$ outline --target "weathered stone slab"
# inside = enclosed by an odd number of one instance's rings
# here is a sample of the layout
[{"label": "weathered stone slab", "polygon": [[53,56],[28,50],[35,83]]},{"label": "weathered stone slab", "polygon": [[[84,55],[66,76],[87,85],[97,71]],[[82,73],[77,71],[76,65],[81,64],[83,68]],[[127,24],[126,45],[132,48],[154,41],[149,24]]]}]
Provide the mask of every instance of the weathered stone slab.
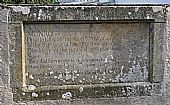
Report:
[{"label": "weathered stone slab", "polygon": [[26,66],[27,68],[26,73],[28,73],[28,80],[26,80],[28,84],[36,84],[37,86],[56,85],[60,85],[67,84],[71,85],[82,84],[98,84],[109,83],[132,82],[147,82],[148,80],[149,59],[150,43],[149,34],[149,23],[113,23],[109,24],[107,23],[91,24],[87,23],[83,24],[76,23],[74,24],[25,24],[24,26],[26,53]]},{"label": "weathered stone slab", "polygon": [[11,6],[11,10],[10,13],[11,17],[9,18],[11,22],[15,23],[19,23],[22,21],[33,21],[31,22],[40,21],[49,21],[68,20],[123,20],[144,20],[142,19],[149,20],[153,20],[156,22],[165,22],[165,16],[164,11],[165,13],[165,8],[161,6],[128,6],[124,5],[120,6],[112,5],[108,6],[102,5],[104,6],[85,6],[81,5],[83,6],[38,6],[40,7],[34,6]]},{"label": "weathered stone slab", "polygon": [[[89,104],[99,104],[103,105],[107,103],[100,98],[111,100],[107,104],[113,104],[115,99],[115,104],[123,104],[123,98],[119,97],[142,96],[155,96],[158,94],[164,93],[164,74],[165,66],[164,66],[166,47],[165,49],[166,36],[164,28],[165,28],[166,14],[166,6],[121,6],[111,5],[109,6],[30,6],[10,6],[11,10],[8,17],[10,24],[8,27],[10,32],[9,39],[9,51],[11,83],[13,90],[13,101],[24,103],[24,101],[29,104],[77,104],[81,103],[82,105]],[[148,101],[139,101],[127,99],[126,104],[148,104]],[[28,100],[44,100],[42,101],[33,101],[29,103]],[[92,100],[86,103],[86,99]],[[45,100],[52,100],[50,101],[43,101]]]}]

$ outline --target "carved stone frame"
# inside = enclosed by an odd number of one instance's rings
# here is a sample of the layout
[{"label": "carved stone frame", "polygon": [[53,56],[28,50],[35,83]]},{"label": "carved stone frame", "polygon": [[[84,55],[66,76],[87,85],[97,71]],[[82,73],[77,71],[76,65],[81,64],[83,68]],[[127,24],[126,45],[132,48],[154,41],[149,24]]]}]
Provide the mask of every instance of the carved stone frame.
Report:
[{"label": "carved stone frame", "polygon": [[[132,22],[136,21],[138,22],[142,22],[146,21],[150,23],[150,54],[151,52],[150,59],[149,82],[133,83],[107,84],[105,89],[103,86],[87,86],[88,90],[90,90],[86,92],[90,92],[94,95],[88,96],[84,96],[90,98],[103,98],[98,95],[105,95],[103,94],[93,94],[94,90],[102,90],[105,92],[110,89],[118,94],[114,96],[126,97],[133,96],[148,96],[156,94],[164,94],[164,82],[165,58],[163,58],[166,51],[165,43],[166,38],[165,31],[165,8],[161,6],[151,6],[153,7],[145,6],[130,6],[132,7],[124,6],[68,6],[70,7],[64,6],[11,6],[11,10],[9,14],[9,42],[10,62],[11,82],[11,86],[13,90],[14,96],[14,101],[38,100],[47,99],[61,99],[61,95],[65,92],[69,90],[70,91],[77,91],[80,86],[70,86],[48,87],[41,87],[37,90],[28,91],[28,87],[25,82],[26,78],[25,69],[25,55],[24,34],[23,25],[24,23],[47,22],[63,22],[80,21],[84,20],[89,21],[121,21]],[[39,95],[39,97],[31,97],[31,92],[37,92]],[[47,96],[43,95],[47,92],[50,92],[51,96]],[[121,92],[122,88],[126,90],[126,92]],[[112,98],[111,96],[107,98]]]}]

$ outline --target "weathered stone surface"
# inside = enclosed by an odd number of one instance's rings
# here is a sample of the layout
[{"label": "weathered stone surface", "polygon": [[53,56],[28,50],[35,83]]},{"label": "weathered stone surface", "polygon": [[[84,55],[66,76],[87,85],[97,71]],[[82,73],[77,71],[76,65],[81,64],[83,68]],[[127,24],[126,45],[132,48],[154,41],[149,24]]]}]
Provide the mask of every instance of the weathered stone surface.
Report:
[{"label": "weathered stone surface", "polygon": [[166,94],[170,96],[170,7],[168,7],[167,10],[167,27],[166,25],[167,31],[167,44],[166,42],[167,47],[166,60],[166,69],[165,76],[166,90]]},{"label": "weathered stone surface", "polygon": [[160,6],[152,6],[154,7],[146,6],[101,6],[38,6],[40,7],[34,6],[26,6],[28,7],[22,6],[11,6],[11,11],[10,15],[11,15],[10,21],[14,22],[29,21],[47,21],[51,20],[55,21],[62,20],[122,20],[120,19],[129,20],[138,20],[140,19],[145,20],[149,19],[152,20],[152,19],[156,21],[157,22],[165,22],[165,15],[164,13],[166,9],[164,7]]},{"label": "weathered stone surface", "polygon": [[10,86],[10,79],[9,62],[9,58],[8,51],[9,53],[8,46],[8,41],[9,37],[8,30],[8,16],[9,10],[6,8],[5,8],[1,10],[0,8],[0,104],[11,104],[12,102],[12,92]]},{"label": "weathered stone surface", "polygon": [[[0,24],[2,24],[0,27],[0,41],[3,45],[0,62],[2,61],[0,72],[1,73],[0,84],[2,87],[0,97],[0,103],[4,104],[23,105],[63,105],[113,105],[111,104],[120,105],[170,105],[170,98],[167,96],[170,94],[169,90],[169,41],[167,40],[169,37],[169,7],[164,5],[165,6],[68,6],[9,6],[10,10],[6,8],[0,11]],[[67,28],[68,23],[73,26],[70,22],[79,21],[85,22],[82,24],[88,24],[84,20],[103,22],[107,21],[111,21],[115,24],[105,25],[108,26],[107,30],[114,29],[116,34],[112,41],[106,41],[105,39],[100,41],[118,44],[120,38],[125,49],[135,48],[135,50],[132,54],[134,59],[136,55],[140,55],[146,50],[146,55],[148,58],[145,63],[140,64],[142,65],[146,64],[148,76],[150,78],[133,80],[132,77],[129,81],[127,78],[122,81],[121,80],[111,84],[108,80],[110,73],[106,74],[106,81],[104,82],[109,84],[96,85],[92,88],[86,88],[80,81],[74,82],[79,84],[77,88],[66,86],[61,86],[57,91],[55,87],[50,86],[55,85],[69,84],[69,83],[61,81],[56,82],[54,79],[45,80],[45,77],[55,77],[54,73],[57,71],[63,72],[71,70],[70,68],[59,70],[57,66],[51,71],[51,67],[47,74],[36,76],[34,74],[42,72],[29,67],[23,74],[23,54],[23,41],[23,37],[25,34],[25,38],[31,37],[37,34],[29,34],[30,31],[34,33],[39,29],[35,27],[45,27],[40,30],[46,31],[48,25],[53,23],[67,24],[64,29],[68,31],[76,29]],[[29,45],[26,39],[25,41],[26,53],[26,65],[39,65],[39,63],[35,64],[30,62],[29,58],[41,61],[40,57],[45,59],[58,58],[54,53],[50,53],[47,51],[54,51],[56,47],[49,48],[51,47],[46,48],[47,54],[45,55],[33,52],[27,52]],[[128,58],[129,51],[117,49],[118,53],[114,49],[111,53],[117,57],[116,54],[120,54],[120,58]],[[121,60],[121,66],[114,66],[110,68],[117,68],[117,72],[115,76],[121,73],[122,64],[127,64],[127,61],[122,63]],[[126,38],[120,37],[123,34],[129,34],[125,31],[129,28],[133,29]],[[77,37],[84,35],[71,34],[66,38],[71,39],[73,35]],[[61,45],[61,46],[67,42],[63,40],[61,44],[57,42],[56,46]],[[105,31],[94,24],[91,28],[96,27],[100,29],[97,31]],[[39,47],[42,48],[42,43],[37,41],[39,37],[35,37],[38,38],[34,41],[41,45]],[[27,56],[30,54],[35,55],[35,56],[39,55],[40,58],[36,58],[32,56]],[[137,35],[135,39],[130,40],[133,36],[133,32]],[[63,60],[62,54],[69,55],[67,50],[66,52],[61,54],[61,60]],[[71,93],[72,97],[65,97],[65,95]],[[37,49],[39,46],[34,47],[31,44],[30,48]],[[81,80],[83,76],[86,77],[87,75],[80,76],[77,80]],[[34,27],[27,32],[27,27]],[[91,67],[86,70],[90,72],[93,67]],[[142,38],[147,37],[142,44]],[[128,73],[128,69],[123,71],[123,73]],[[99,51],[93,51],[92,54],[95,53],[99,53]],[[71,52],[72,56],[78,52]],[[104,33],[107,37],[111,38],[108,34]],[[93,82],[101,84],[98,80]],[[127,68],[131,66],[124,66],[123,69]],[[62,34],[62,38],[68,35]],[[104,54],[108,53],[109,56],[110,54],[108,50]],[[88,26],[81,29],[86,30]],[[45,25],[43,22],[50,22]],[[77,50],[82,54],[81,49]],[[139,45],[136,50],[135,45]],[[79,66],[78,69],[84,70]],[[119,52],[125,52],[124,55]],[[82,90],[85,93],[80,94]],[[100,57],[104,58],[105,54]],[[142,75],[144,78],[145,71]],[[78,23],[75,27],[79,27]],[[54,35],[51,39],[55,39]],[[133,46],[132,42],[136,42]],[[41,23],[41,26],[36,25]],[[52,27],[53,27],[57,24],[53,24]],[[90,33],[95,33],[95,30]],[[70,84],[75,84],[71,81]],[[45,33],[40,32],[41,35]],[[132,44],[130,46],[126,43]],[[90,54],[88,50],[87,55]],[[84,82],[87,84],[91,82]],[[41,88],[37,89],[39,85]],[[110,93],[106,95],[107,91]],[[35,26],[32,26],[33,22]],[[98,36],[98,33],[94,35]],[[74,41],[68,41],[73,43]],[[55,44],[53,42],[49,44]],[[67,48],[65,44],[64,48]],[[55,52],[59,54],[59,51]],[[106,62],[106,59],[102,60]],[[41,62],[44,66],[44,62]],[[93,77],[93,74],[89,75]],[[140,79],[140,76],[136,77]],[[83,64],[88,64],[83,62]],[[69,65],[74,65],[70,63]],[[138,66],[132,65],[134,67]],[[40,82],[44,79],[42,83]],[[12,89],[9,87],[11,85]],[[23,88],[25,86],[28,88]],[[58,73],[57,77],[59,77]],[[126,83],[131,82],[133,83]]]},{"label": "weathered stone surface", "polygon": [[[164,22],[165,20],[164,14],[165,8],[157,7],[158,8],[142,7],[107,7],[103,6],[95,7],[91,6],[87,7],[69,7],[67,8],[63,6],[59,7],[38,7],[16,7],[11,6],[10,21],[11,25],[10,30],[14,33],[10,35],[11,41],[11,56],[16,60],[11,61],[11,72],[14,76],[13,79],[17,81],[12,84],[14,90],[14,100],[22,101],[25,100],[39,100],[43,98],[48,99],[67,99],[96,98],[106,97],[109,98],[114,97],[147,95],[160,94],[162,93],[163,82],[162,75],[160,71],[164,69],[162,57],[160,54],[163,54],[164,49],[162,45],[164,39],[163,35],[164,29],[163,25],[155,25],[159,22]],[[55,21],[60,24],[42,24],[42,21]],[[113,21],[113,24],[106,24],[101,20]],[[91,20],[86,22],[79,24],[79,22],[74,20]],[[123,84],[122,82],[145,82],[143,83],[132,83]],[[89,24],[93,20],[100,23],[97,24]],[[89,59],[98,59],[102,61],[89,61]],[[37,21],[35,25],[30,24],[29,22]],[[109,73],[109,63],[111,66],[110,68],[113,73]],[[24,92],[19,90],[24,86]],[[130,19],[134,19],[136,23],[133,23]],[[102,84],[100,85],[92,85],[92,83]],[[73,75],[77,77],[77,78],[72,79]],[[79,41],[79,37],[84,40]],[[111,59],[115,57],[115,62]],[[151,84],[146,82],[156,82]],[[96,71],[100,69],[100,73]],[[70,97],[66,97],[68,93]],[[136,19],[141,19],[140,22]],[[13,55],[14,51],[17,54]],[[94,42],[98,44],[93,45]],[[115,83],[120,83],[122,84],[113,84]],[[81,15],[77,13],[83,13]],[[65,86],[59,86],[61,85],[67,85]],[[74,11],[76,8],[77,12]],[[102,35],[104,35],[103,40]]]},{"label": "weathered stone surface", "polygon": [[148,81],[149,57],[149,49],[150,51],[149,44],[149,23],[130,23],[126,24],[120,23],[115,23],[109,24],[104,22],[102,23],[89,23],[81,24],[78,22],[73,24],[34,24],[26,24],[24,25],[26,53],[26,62],[28,77],[28,84],[36,84],[37,88],[39,86],[53,85],[52,86],[64,85],[97,84],[111,83],[130,82],[141,82]]}]

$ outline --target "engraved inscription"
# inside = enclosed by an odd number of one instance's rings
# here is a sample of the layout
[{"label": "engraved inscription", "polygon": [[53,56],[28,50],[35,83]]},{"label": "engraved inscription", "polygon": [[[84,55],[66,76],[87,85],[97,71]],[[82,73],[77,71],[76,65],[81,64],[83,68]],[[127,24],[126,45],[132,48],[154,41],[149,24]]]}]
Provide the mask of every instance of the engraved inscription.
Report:
[{"label": "engraved inscription", "polygon": [[149,57],[149,23],[117,23],[87,24],[73,24],[25,24],[24,27],[25,38],[26,54],[26,67],[28,79],[27,82],[29,84],[35,84],[38,86],[72,84],[93,84],[112,83],[125,82],[148,81]]}]

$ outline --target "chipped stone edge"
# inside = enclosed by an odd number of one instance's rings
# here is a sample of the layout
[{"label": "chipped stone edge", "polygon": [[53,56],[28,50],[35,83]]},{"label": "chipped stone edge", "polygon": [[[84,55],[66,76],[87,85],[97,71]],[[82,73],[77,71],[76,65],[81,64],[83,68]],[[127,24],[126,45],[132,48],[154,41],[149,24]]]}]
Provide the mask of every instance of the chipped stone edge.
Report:
[{"label": "chipped stone edge", "polygon": [[21,11],[23,15],[24,14],[25,15],[30,13],[30,7],[28,6],[12,6],[10,7],[14,10],[12,11],[19,12]]}]

